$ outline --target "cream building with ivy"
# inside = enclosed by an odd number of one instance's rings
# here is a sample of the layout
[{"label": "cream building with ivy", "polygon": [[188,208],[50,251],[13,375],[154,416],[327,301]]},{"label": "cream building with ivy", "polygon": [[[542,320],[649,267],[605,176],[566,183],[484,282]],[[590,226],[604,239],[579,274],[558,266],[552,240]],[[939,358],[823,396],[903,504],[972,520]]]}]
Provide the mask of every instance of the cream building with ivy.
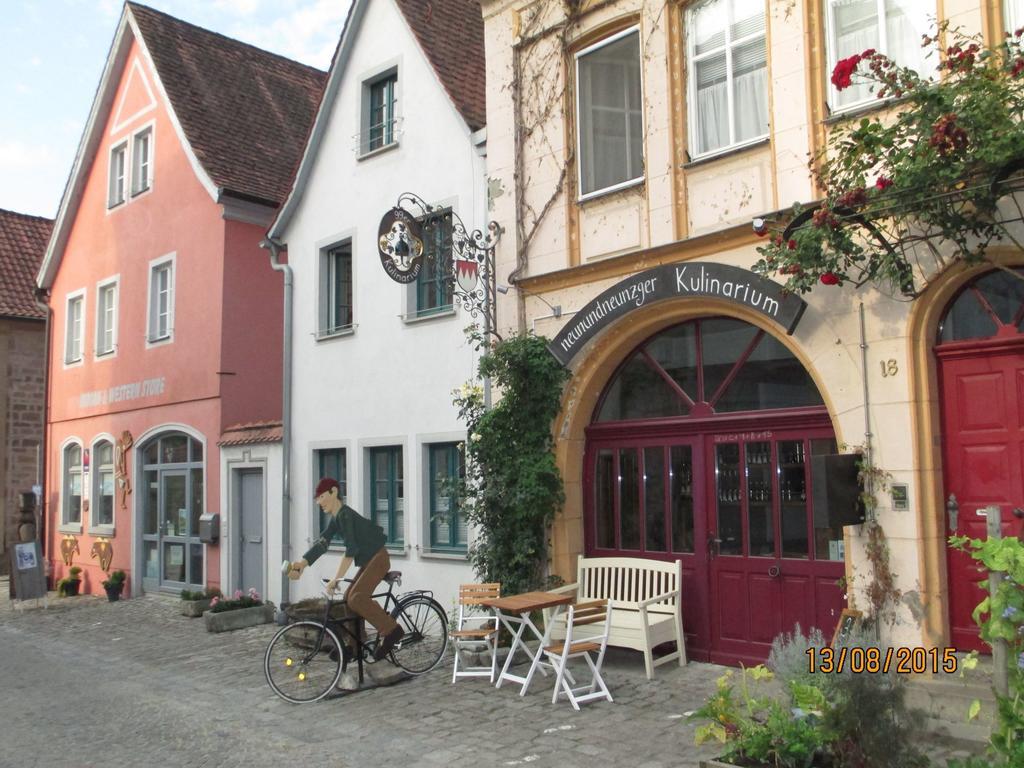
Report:
[{"label": "cream building with ivy", "polygon": [[[764,659],[773,636],[799,622],[831,633],[843,608],[872,611],[868,591],[880,587],[896,622],[883,624],[883,639],[908,645],[980,647],[969,613],[980,596],[967,563],[944,546],[950,531],[980,535],[985,523],[975,510],[998,504],[1008,534],[1020,526],[1012,511],[1024,504],[1024,347],[1024,293],[1017,278],[990,265],[931,273],[927,289],[915,301],[873,285],[818,285],[803,296],[779,291],[786,276],[766,279],[751,272],[761,244],[754,221],[774,232],[786,227],[793,202],[812,203],[822,196],[807,164],[841,122],[893,108],[862,88],[835,89],[829,79],[836,62],[871,47],[911,67],[922,64],[921,36],[936,15],[994,41],[1024,21],[1023,3],[895,0],[704,0],[620,0],[572,3],[482,0],[487,47],[488,167],[493,217],[507,228],[498,253],[499,329],[535,330],[555,339],[551,349],[573,372],[555,427],[567,501],[552,530],[551,570],[572,581],[576,555],[622,555],[681,561],[684,575],[684,624],[691,657],[733,663]],[[889,487],[876,486],[874,515],[888,543],[890,585],[882,562],[868,554],[868,524],[846,525],[853,506],[836,495],[850,484],[850,465],[828,458],[867,444]],[[989,249],[989,258],[1011,268],[1024,264],[1024,253],[1003,243]]]}]

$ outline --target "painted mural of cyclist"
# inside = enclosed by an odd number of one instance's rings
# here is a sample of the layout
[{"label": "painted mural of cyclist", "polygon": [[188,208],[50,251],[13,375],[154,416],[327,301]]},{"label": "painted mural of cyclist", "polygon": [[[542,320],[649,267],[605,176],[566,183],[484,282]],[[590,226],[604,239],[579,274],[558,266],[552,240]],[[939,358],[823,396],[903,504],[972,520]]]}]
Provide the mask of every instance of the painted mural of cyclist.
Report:
[{"label": "painted mural of cyclist", "polygon": [[359,568],[345,596],[348,606],[376,628],[380,639],[374,655],[377,660],[383,659],[404,635],[402,628],[372,598],[373,591],[390,569],[390,558],[385,546],[386,538],[382,528],[360,514],[341,500],[339,483],[334,478],[322,478],[316,487],[315,501],[331,519],[318,539],[300,560],[291,563],[288,573],[290,579],[297,580],[305,569],[327,551],[331,540],[339,534],[345,543],[346,551],[335,576],[327,585],[328,591],[333,593],[353,563]]}]

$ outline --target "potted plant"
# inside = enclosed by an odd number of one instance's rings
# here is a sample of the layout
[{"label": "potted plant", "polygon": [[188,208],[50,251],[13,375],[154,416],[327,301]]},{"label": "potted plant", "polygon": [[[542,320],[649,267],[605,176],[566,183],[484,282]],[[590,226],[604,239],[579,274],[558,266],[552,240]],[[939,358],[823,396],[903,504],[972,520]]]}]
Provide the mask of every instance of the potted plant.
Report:
[{"label": "potted plant", "polygon": [[81,582],[80,575],[82,571],[81,567],[73,566],[69,570],[69,575],[57,581],[57,590],[58,596],[65,597],[78,596]]},{"label": "potted plant", "polygon": [[203,615],[208,632],[221,632],[253,626],[274,621],[274,605],[264,602],[254,588],[250,588],[246,594],[237,589],[230,599],[215,597],[211,600],[210,609]]},{"label": "potted plant", "polygon": [[219,598],[223,595],[218,588],[210,587],[203,590],[192,591],[188,590],[183,590],[180,594],[181,602],[181,614],[188,617],[194,618],[202,616],[210,607],[211,603],[214,598]]},{"label": "potted plant", "polygon": [[102,584],[106,592],[109,601],[114,602],[119,600],[125,586],[126,574],[123,570],[115,570]]}]

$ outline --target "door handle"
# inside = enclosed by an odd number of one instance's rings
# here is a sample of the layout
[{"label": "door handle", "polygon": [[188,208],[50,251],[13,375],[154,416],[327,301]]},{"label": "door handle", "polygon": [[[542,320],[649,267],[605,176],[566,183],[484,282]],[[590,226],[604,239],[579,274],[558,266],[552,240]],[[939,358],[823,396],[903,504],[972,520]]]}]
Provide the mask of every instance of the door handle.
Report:
[{"label": "door handle", "polygon": [[262,537],[254,537],[249,539],[248,538],[248,543],[256,544],[260,544],[262,541]]},{"label": "door handle", "polygon": [[1018,507],[1013,508],[1013,515],[1019,519],[1024,518],[1024,509]]},{"label": "door handle", "polygon": [[772,578],[779,578],[781,571],[780,566],[774,565],[769,567],[768,571],[768,575]]},{"label": "door handle", "polygon": [[709,558],[713,559],[715,557],[720,554],[720,544],[722,543],[722,539],[711,535],[708,538],[707,543]]}]

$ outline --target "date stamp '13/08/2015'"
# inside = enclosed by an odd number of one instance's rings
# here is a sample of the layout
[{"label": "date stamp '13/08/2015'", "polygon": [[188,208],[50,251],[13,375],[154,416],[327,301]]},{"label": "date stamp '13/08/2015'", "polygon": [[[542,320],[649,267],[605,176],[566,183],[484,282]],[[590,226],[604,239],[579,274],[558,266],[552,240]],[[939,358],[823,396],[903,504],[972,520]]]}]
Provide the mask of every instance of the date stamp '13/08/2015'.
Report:
[{"label": "date stamp '13/08/2015'", "polygon": [[954,648],[944,648],[904,647],[883,649],[872,647],[864,648],[855,646],[835,648],[809,648],[807,652],[809,673],[841,673],[847,670],[856,674],[894,671],[899,674],[922,674],[928,672],[956,673],[958,669],[958,659]]}]

